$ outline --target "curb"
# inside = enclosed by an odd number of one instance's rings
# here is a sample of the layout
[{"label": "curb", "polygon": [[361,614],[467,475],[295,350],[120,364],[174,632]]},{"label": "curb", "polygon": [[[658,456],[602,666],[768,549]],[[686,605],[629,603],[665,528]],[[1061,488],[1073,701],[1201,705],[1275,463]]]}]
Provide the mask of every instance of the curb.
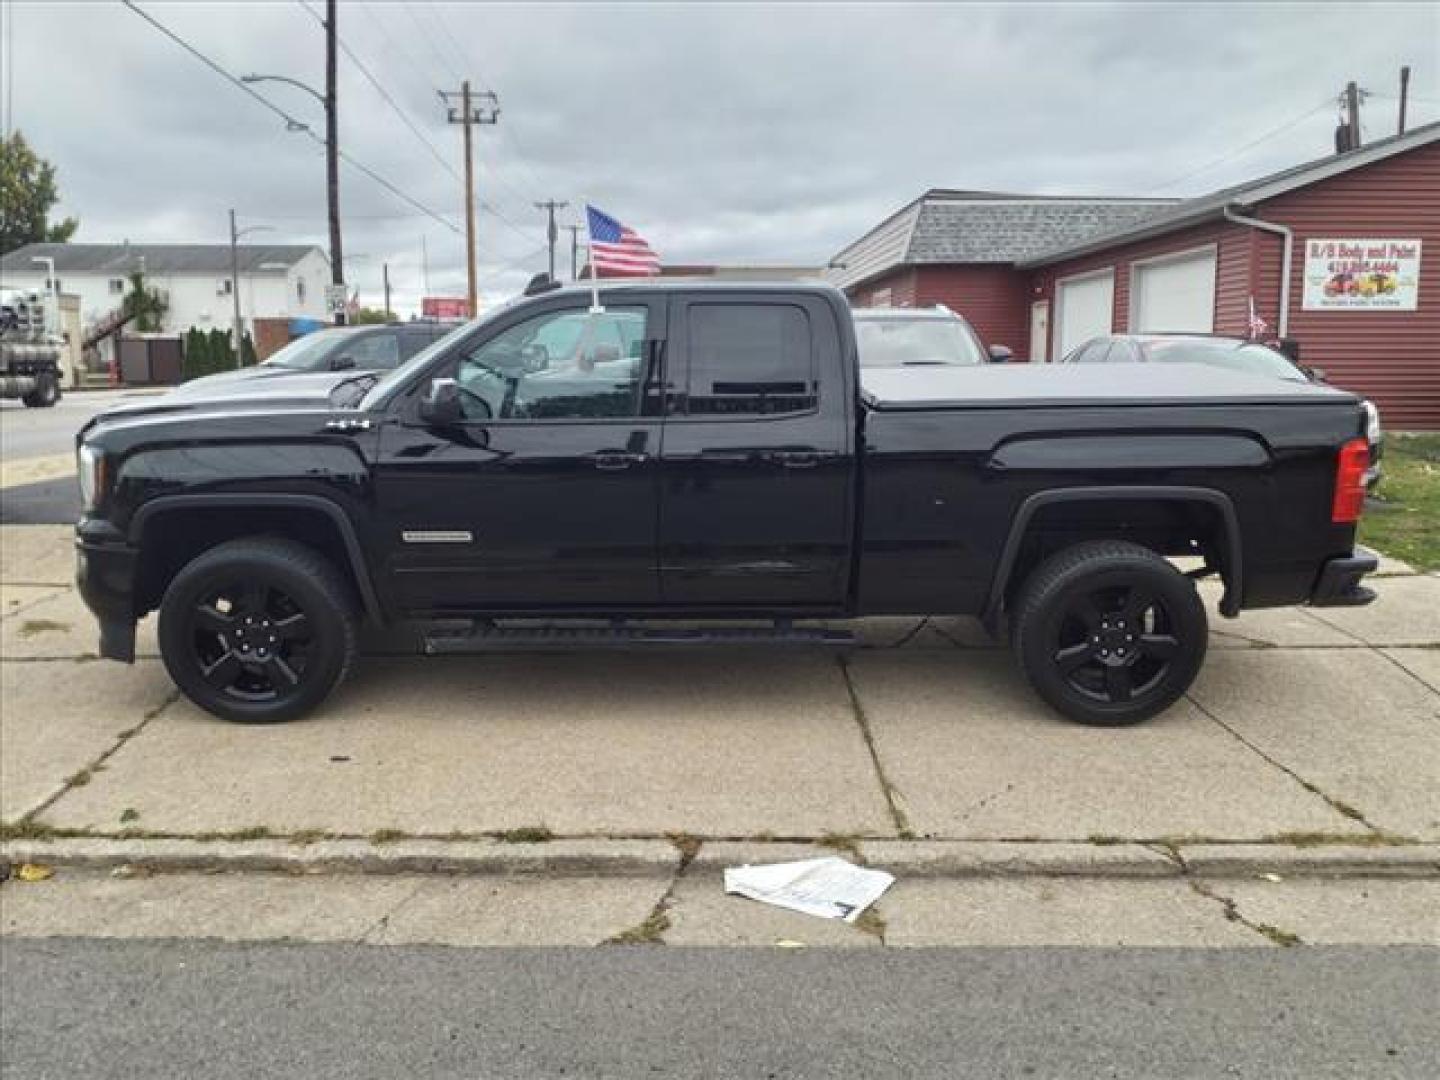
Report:
[{"label": "curb", "polygon": [[[11,841],[0,846],[0,861],[106,871],[124,867],[161,872],[275,872],[299,874],[407,874],[673,877],[682,864],[679,850],[666,840],[560,840],[513,844],[496,839],[370,841],[362,838],[299,843],[282,839],[243,841],[85,838]],[[1440,844],[1302,846],[1252,843],[1178,845],[1179,862],[1158,848],[1136,843],[863,840],[856,845],[860,861],[909,879],[1028,877],[1149,879],[1181,877],[1246,878],[1272,874],[1292,878],[1376,877],[1440,878]],[[839,854],[833,847],[792,843],[704,841],[690,868],[694,873],[716,872],[728,866]]]},{"label": "curb", "polygon": [[0,860],[15,864],[28,862],[83,869],[141,868],[161,872],[189,871],[390,874],[473,874],[478,875],[545,874],[561,876],[672,876],[679,866],[680,854],[670,842],[657,840],[580,841],[560,840],[532,843],[510,843],[499,840],[406,840],[378,844],[367,840],[332,840],[301,844],[281,839],[248,841],[156,840],[80,838],[10,842],[0,846]]}]

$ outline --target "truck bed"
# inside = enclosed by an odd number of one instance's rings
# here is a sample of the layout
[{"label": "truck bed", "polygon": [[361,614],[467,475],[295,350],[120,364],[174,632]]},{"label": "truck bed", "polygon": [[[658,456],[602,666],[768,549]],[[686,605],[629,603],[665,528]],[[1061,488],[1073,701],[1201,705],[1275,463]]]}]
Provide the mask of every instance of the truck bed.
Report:
[{"label": "truck bed", "polygon": [[861,398],[869,408],[881,411],[1026,407],[1087,407],[1126,405],[1333,404],[1354,396],[1334,388],[1228,371],[1206,365],[1184,364],[1065,365],[1023,364],[968,367],[949,366],[871,369],[861,370]]}]

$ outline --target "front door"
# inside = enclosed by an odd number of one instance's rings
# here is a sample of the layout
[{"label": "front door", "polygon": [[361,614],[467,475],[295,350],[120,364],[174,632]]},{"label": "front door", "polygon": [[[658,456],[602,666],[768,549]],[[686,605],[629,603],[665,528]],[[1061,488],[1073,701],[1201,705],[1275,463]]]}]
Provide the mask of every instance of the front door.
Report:
[{"label": "front door", "polygon": [[1033,363],[1045,362],[1048,355],[1047,349],[1049,336],[1049,301],[1036,301],[1031,304],[1029,344],[1029,360]]},{"label": "front door", "polygon": [[382,432],[377,494],[388,562],[386,578],[398,607],[414,612],[597,610],[654,604],[660,596],[656,564],[657,462],[660,446],[659,404],[649,396],[650,363],[663,333],[663,307],[643,301],[618,304],[598,314],[561,302],[464,348],[432,374],[458,380],[465,419],[440,429],[420,422],[412,402],[401,406],[400,419]]},{"label": "front door", "polygon": [[662,593],[666,605],[743,607],[773,610],[790,605],[814,608],[839,607],[847,595],[852,518],[853,460],[848,380],[838,367],[842,348],[832,309],[818,299],[718,293],[713,297],[676,298],[671,311],[666,372],[669,390],[663,449],[659,540]]}]

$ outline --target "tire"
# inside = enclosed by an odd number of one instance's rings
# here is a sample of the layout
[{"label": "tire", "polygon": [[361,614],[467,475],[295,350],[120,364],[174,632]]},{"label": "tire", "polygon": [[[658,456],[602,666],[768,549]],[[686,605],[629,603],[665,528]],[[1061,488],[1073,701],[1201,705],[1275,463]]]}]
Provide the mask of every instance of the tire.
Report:
[{"label": "tire", "polygon": [[221,719],[244,723],[269,723],[293,720],[317,706],[349,673],[357,652],[355,605],[350,588],[335,566],[311,548],[283,538],[255,537],[225,542],[199,555],[178,573],[164,593],[159,612],[159,640],[163,663],[176,684],[194,703]]},{"label": "tire", "polygon": [[1204,607],[1192,582],[1152,550],[1122,540],[1079,543],[1047,559],[1025,581],[1014,610],[1012,645],[1026,679],[1043,700],[1069,719],[1092,726],[1126,726],[1140,723],[1169,707],[1190,687],[1204,660],[1208,642],[1208,623]]},{"label": "tire", "polygon": [[58,376],[52,373],[44,373],[38,376],[37,388],[29,393],[22,396],[22,401],[27,407],[38,408],[46,408],[53,407],[61,398]]}]

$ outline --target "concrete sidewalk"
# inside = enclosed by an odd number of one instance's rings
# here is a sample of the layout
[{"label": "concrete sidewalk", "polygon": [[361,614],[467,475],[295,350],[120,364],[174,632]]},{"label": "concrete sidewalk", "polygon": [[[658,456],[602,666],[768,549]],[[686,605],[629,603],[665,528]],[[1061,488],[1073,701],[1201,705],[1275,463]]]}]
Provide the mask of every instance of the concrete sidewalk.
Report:
[{"label": "concrete sidewalk", "polygon": [[[73,592],[69,529],[34,526],[0,529],[0,810],[9,844],[41,844],[63,859],[60,838],[157,846],[167,838],[225,844],[271,836],[296,852],[332,836],[372,849],[413,838],[443,845],[543,838],[584,841],[602,864],[611,841],[651,841],[668,853],[675,835],[714,854],[722,842],[826,841],[914,869],[925,841],[1077,846],[1102,880],[1120,852],[1164,859],[1186,851],[1260,844],[1283,879],[1317,851],[1342,850],[1413,863],[1420,846],[1440,839],[1440,578],[1388,563],[1376,605],[1362,609],[1265,611],[1213,622],[1212,653],[1190,696],[1148,726],[1112,731],[1070,725],[1036,703],[1003,650],[989,647],[966,620],[868,620],[861,629],[866,646],[841,659],[822,653],[739,650],[679,654],[521,655],[429,660],[374,657],[313,719],[272,728],[225,725],[179,699],[155,656],[153,625],[142,625],[136,666],[94,661],[94,623]],[[681,876],[660,870],[661,892],[676,903],[667,941],[713,934],[716,915],[683,915],[703,859]],[[894,895],[915,895],[913,941],[944,924],[942,900],[922,916],[922,892],[978,885],[938,872]],[[1189,896],[1233,925],[1232,908],[1196,892],[1189,877],[1151,890],[1154,896]],[[620,922],[655,907],[652,884],[626,897]],[[987,893],[997,912],[1031,880]],[[715,898],[711,889],[689,906],[702,912]],[[882,858],[868,844],[896,844]]]}]

